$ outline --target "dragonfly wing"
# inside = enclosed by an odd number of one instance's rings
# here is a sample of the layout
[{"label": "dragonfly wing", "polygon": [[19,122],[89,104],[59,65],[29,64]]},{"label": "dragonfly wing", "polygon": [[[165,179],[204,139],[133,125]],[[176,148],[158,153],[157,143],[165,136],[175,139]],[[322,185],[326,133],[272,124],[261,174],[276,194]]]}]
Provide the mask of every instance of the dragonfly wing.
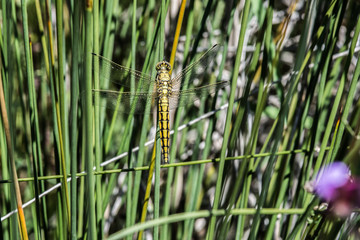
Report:
[{"label": "dragonfly wing", "polygon": [[156,92],[151,94],[142,92],[138,93],[123,92],[104,90],[97,90],[93,89],[92,92],[93,99],[95,99],[95,96],[98,94],[100,98],[100,104],[99,102],[100,107],[105,107],[110,109],[114,109],[120,112],[129,113],[133,110],[135,114],[143,114],[145,110],[148,100],[152,105],[157,102],[158,97]]},{"label": "dragonfly wing", "polygon": [[170,97],[169,98],[169,109],[172,110],[178,107],[184,107],[185,105],[192,104],[197,101],[199,101],[203,98],[215,93],[216,92],[220,89],[225,87],[230,84],[229,83],[228,81],[224,81],[220,82],[199,87],[196,88],[172,92]]},{"label": "dragonfly wing", "polygon": [[[136,70],[134,70],[118,64],[98,54],[92,53],[93,57],[94,68],[94,74],[98,74],[102,82],[109,80],[117,86],[123,86],[126,91],[130,91],[131,83],[131,77],[134,81],[134,85],[135,89],[138,89],[142,92],[146,92],[149,88],[150,85],[155,83],[155,79],[154,79],[149,75]],[[95,68],[95,64],[99,64],[99,68]]]},{"label": "dragonfly wing", "polygon": [[[202,75],[203,76],[204,76],[208,67],[210,66],[221,47],[221,45],[217,44],[215,44],[215,45],[205,52],[201,57],[191,64],[184,69],[177,75],[171,80],[172,85],[174,89],[182,89],[186,79],[188,78],[189,82],[190,83],[194,81],[196,79],[200,79]],[[201,85],[206,85],[209,83],[207,82],[202,82]]]}]

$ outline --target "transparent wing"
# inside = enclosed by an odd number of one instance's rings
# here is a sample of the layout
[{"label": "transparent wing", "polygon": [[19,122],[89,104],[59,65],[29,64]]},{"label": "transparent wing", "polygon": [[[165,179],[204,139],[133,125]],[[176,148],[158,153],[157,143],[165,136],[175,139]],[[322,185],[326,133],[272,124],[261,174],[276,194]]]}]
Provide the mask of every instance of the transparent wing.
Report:
[{"label": "transparent wing", "polygon": [[[151,86],[155,91],[156,86],[151,85],[156,84],[156,80],[149,75],[120,65],[97,54],[93,53],[94,64],[99,64],[99,70],[95,70],[95,74],[99,74],[100,79],[105,80],[109,80],[117,86],[115,89],[117,91],[94,89],[92,91],[92,95],[100,94],[100,106],[112,109],[116,109],[121,112],[129,113],[134,109],[134,113],[143,113],[145,109],[147,101],[151,101],[152,104],[156,104],[158,100],[158,95],[156,91],[148,92],[148,90]],[[219,89],[224,87],[229,83],[224,81],[218,83],[205,85],[203,80],[197,84],[204,85],[186,90],[180,90],[186,78],[189,78],[189,82],[193,82],[201,76],[204,76],[208,67],[211,63],[220,48],[220,45],[215,45],[207,51],[196,61],[188,66],[175,77],[171,81],[173,90],[169,98],[169,106],[170,110],[183,106],[187,104],[192,104],[203,97],[213,93]],[[130,93],[131,78],[135,79],[135,88],[141,91],[137,93]],[[121,85],[123,90],[119,91]]]},{"label": "transparent wing", "polygon": [[99,94],[100,100],[99,107],[105,107],[111,109],[115,109],[120,112],[129,113],[133,110],[135,114],[142,114],[144,113],[147,101],[149,101],[153,106],[157,101],[158,97],[156,92],[151,93],[142,93],[144,92],[136,93],[124,92],[105,90],[99,90],[93,89],[92,91],[93,101],[97,93]]},{"label": "transparent wing", "polygon": [[185,105],[192,104],[197,101],[199,101],[203,98],[215,93],[216,92],[220,89],[225,87],[230,84],[229,83],[228,81],[224,81],[220,82],[187,90],[177,91],[172,92],[170,96],[169,97],[169,110],[173,110],[178,107],[184,107]]},{"label": "transparent wing", "polygon": [[198,84],[204,85],[208,85],[210,83],[205,81],[210,78],[203,77],[206,75],[207,68],[210,66],[221,47],[219,44],[215,44],[214,46],[209,49],[194,62],[188,66],[184,69],[171,80],[172,87],[175,89],[179,89],[180,90],[182,89],[186,79],[188,78],[189,84],[189,85],[196,80],[204,79],[203,80],[203,81]]},{"label": "transparent wing", "polygon": [[119,88],[119,86],[123,86],[125,91],[130,91],[131,83],[131,77],[133,77],[135,85],[135,90],[140,85],[141,92],[146,92],[149,88],[150,85],[155,83],[155,79],[151,78],[151,76],[142,72],[125,67],[114,62],[98,54],[92,53],[93,57],[93,61],[94,65],[99,64],[98,71],[97,68],[93,68],[94,70],[94,74],[98,74],[103,83],[103,81],[109,80]]}]

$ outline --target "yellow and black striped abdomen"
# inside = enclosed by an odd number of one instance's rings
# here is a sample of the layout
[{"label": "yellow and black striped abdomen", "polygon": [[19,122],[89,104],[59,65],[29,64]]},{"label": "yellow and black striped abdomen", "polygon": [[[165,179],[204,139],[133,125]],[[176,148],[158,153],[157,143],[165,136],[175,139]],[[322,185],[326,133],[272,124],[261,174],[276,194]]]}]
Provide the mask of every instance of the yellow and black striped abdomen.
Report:
[{"label": "yellow and black striped abdomen", "polygon": [[170,73],[171,67],[169,63],[165,61],[161,61],[156,65],[157,75],[156,79],[157,85],[157,89],[159,98],[158,102],[159,122],[160,136],[162,153],[162,157],[165,163],[168,163],[169,159],[169,133],[170,135],[169,128],[169,95],[171,92],[171,85],[169,84],[170,80]]},{"label": "yellow and black striped abdomen", "polygon": [[168,163],[169,147],[169,100],[167,96],[161,96],[159,100],[159,107],[158,105],[159,113],[159,118],[160,138],[161,142],[162,156],[165,163]]}]

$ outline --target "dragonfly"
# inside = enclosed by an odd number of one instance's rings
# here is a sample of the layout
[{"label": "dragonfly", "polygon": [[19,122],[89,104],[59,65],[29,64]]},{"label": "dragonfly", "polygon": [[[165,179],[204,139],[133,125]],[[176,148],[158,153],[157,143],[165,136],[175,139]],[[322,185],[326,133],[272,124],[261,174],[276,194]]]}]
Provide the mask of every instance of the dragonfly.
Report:
[{"label": "dragonfly", "polygon": [[[116,109],[122,112],[132,113],[143,113],[147,102],[150,101],[158,106],[158,118],[162,157],[165,163],[169,162],[170,133],[169,124],[169,112],[178,108],[195,102],[218,91],[228,85],[229,81],[221,81],[209,84],[187,88],[187,82],[193,85],[195,79],[200,80],[199,76],[203,75],[214,59],[220,48],[220,44],[215,44],[190,65],[185,68],[172,78],[170,72],[172,67],[169,62],[165,61],[158,62],[155,67],[156,73],[156,78],[144,73],[118,64],[100,55],[93,53],[93,60],[99,64],[99,77],[103,80],[110,80],[115,86],[119,86],[121,90],[111,91],[113,90],[92,89],[92,95],[98,94],[108,108]],[[131,88],[136,89],[136,91],[131,91]]]}]

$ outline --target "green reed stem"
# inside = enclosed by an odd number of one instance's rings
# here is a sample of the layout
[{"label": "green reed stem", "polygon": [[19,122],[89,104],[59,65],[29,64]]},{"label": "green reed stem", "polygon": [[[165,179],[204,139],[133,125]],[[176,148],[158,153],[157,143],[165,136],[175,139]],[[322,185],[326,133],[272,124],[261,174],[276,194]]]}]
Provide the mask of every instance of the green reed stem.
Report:
[{"label": "green reed stem", "polygon": [[85,149],[86,171],[88,174],[85,182],[86,186],[87,203],[88,225],[88,239],[97,239],[96,221],[96,212],[95,201],[94,197],[95,185],[93,171],[94,162],[93,161],[93,126],[92,95],[92,56],[91,56],[93,40],[93,8],[92,1],[87,1],[85,9],[85,73],[84,83],[85,89],[85,115],[84,113],[85,121]]},{"label": "green reed stem", "polygon": [[81,43],[78,32],[80,32],[80,8],[79,1],[74,1],[74,10],[72,13],[73,26],[72,37],[72,45],[73,49],[72,60],[73,68],[72,66],[71,87],[71,107],[70,111],[71,127],[71,137],[70,141],[71,151],[71,179],[72,177],[71,186],[71,239],[77,239],[77,199],[77,181],[76,176],[78,160],[78,128],[77,122],[78,120],[78,108],[79,86],[79,66]]}]

